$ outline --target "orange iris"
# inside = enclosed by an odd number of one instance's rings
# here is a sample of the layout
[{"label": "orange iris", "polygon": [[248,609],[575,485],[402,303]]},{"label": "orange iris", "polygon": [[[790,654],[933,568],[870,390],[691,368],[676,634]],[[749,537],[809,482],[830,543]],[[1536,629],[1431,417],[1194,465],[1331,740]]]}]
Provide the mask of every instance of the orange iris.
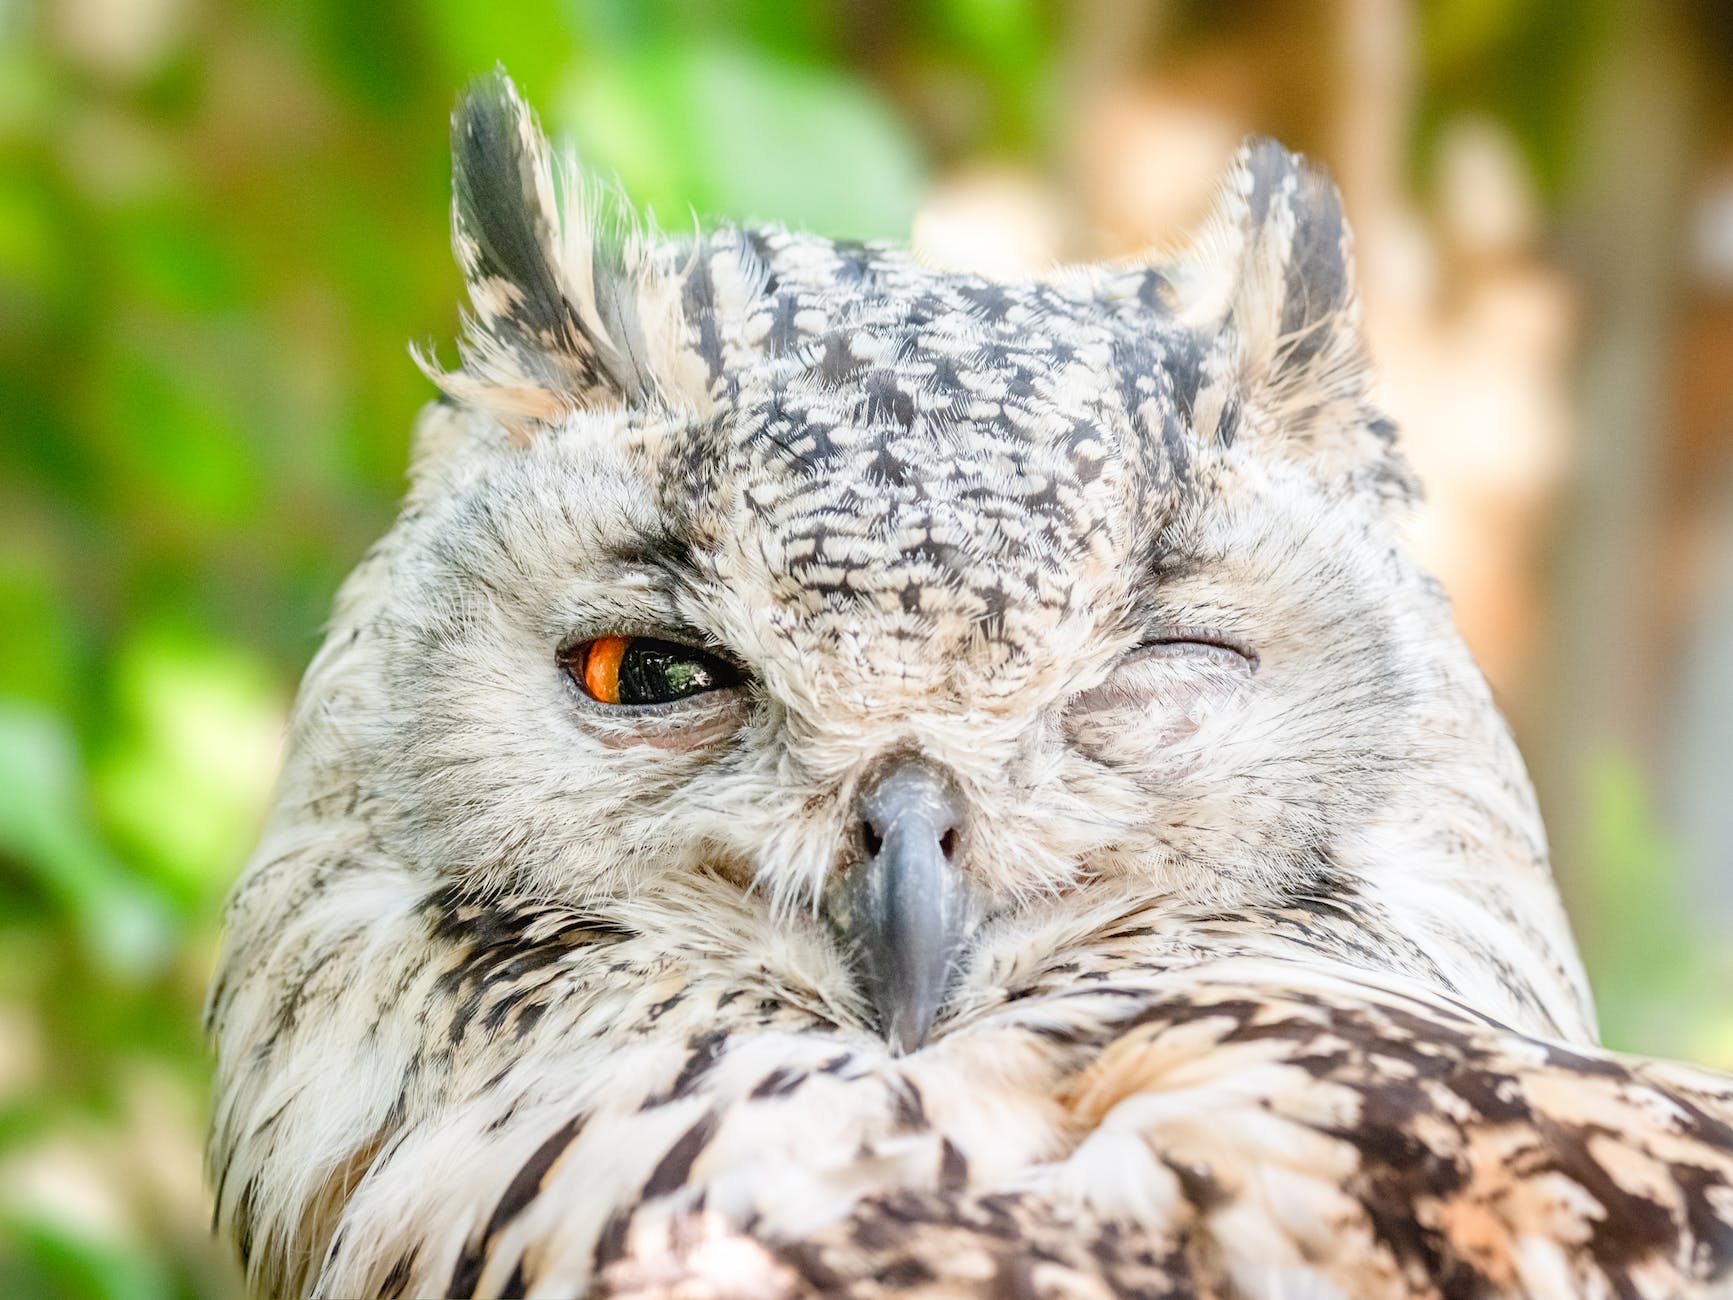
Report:
[{"label": "orange iris", "polygon": [[630,644],[631,638],[619,636],[602,636],[591,641],[586,648],[582,668],[582,679],[585,690],[597,701],[607,704],[620,704],[619,672],[622,660]]}]

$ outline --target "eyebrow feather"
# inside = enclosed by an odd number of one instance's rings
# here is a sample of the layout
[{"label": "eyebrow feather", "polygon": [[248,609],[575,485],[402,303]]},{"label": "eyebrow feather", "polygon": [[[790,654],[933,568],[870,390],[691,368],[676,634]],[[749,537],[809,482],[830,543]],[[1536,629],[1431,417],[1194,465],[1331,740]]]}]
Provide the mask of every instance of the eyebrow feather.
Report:
[{"label": "eyebrow feather", "polygon": [[663,574],[683,586],[700,582],[704,575],[690,544],[671,530],[652,532],[638,531],[610,540],[603,553],[605,560],[624,567],[652,570]]}]

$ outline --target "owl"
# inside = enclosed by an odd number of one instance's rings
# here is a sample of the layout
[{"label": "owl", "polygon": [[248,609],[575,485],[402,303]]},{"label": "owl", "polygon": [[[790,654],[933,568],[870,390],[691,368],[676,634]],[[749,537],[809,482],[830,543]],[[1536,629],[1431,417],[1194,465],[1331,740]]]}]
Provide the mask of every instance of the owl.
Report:
[{"label": "owl", "polygon": [[1205,230],[1170,260],[1072,267],[1015,285],[931,269],[902,249],[756,226],[659,236],[549,144],[503,73],[476,84],[454,114],[454,243],[470,301],[456,369],[422,359],[442,395],[421,416],[403,511],[347,582],[300,694],[275,811],[233,896],[207,1017],[219,1061],[211,1155],[217,1217],[260,1296],[1201,1297],[1666,1296],[1733,1294],[1733,1080],[1603,1052],[1524,767],[1432,579],[1403,542],[1417,486],[1372,395],[1339,196],[1322,173],[1268,140],[1241,148]]}]

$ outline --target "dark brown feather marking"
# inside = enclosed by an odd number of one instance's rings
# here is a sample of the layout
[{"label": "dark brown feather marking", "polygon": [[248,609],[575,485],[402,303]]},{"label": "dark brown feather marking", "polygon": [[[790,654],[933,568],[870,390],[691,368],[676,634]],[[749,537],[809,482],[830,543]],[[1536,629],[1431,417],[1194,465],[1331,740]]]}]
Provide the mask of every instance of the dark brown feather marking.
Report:
[{"label": "dark brown feather marking", "polygon": [[641,1198],[649,1199],[670,1193],[684,1186],[693,1164],[708,1144],[719,1125],[720,1118],[716,1112],[707,1112],[676,1141],[656,1167],[642,1189]]}]

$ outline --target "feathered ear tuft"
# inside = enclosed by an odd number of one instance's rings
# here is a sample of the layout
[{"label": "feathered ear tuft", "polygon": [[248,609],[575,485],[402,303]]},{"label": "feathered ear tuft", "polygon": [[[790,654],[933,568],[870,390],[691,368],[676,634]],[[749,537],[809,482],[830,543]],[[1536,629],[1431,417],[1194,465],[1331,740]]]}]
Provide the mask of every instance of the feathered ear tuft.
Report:
[{"label": "feathered ear tuft", "polygon": [[1169,274],[1181,316],[1201,332],[1215,335],[1226,354],[1222,367],[1244,405],[1243,433],[1270,439],[1286,455],[1312,462],[1326,474],[1370,483],[1382,494],[1407,498],[1415,491],[1411,475],[1394,446],[1395,428],[1369,401],[1370,371],[1353,277],[1352,232],[1343,214],[1339,192],[1326,173],[1272,140],[1254,137],[1240,147],[1204,233]]},{"label": "feathered ear tuft", "polygon": [[[570,156],[554,158],[533,113],[501,70],[473,83],[453,114],[453,245],[470,297],[458,371],[444,373],[425,355],[417,361],[450,398],[491,414],[520,438],[579,409],[656,399],[662,388],[646,357],[644,310],[648,303],[664,314],[674,309],[666,287],[648,265],[635,218],[622,197],[587,182]],[[666,339],[670,322],[658,321],[657,337]]]}]

